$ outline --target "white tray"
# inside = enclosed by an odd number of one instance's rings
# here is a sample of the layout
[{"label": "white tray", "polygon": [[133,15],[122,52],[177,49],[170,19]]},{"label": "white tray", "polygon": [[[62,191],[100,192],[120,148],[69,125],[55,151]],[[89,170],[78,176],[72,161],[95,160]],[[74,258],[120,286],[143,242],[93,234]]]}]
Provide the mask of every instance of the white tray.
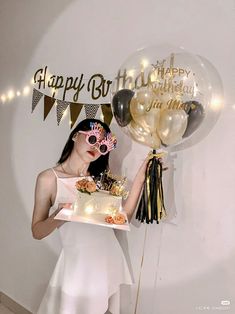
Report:
[{"label": "white tray", "polygon": [[[67,221],[85,223],[98,225],[107,227],[121,230],[130,231],[130,227],[128,222],[124,224],[118,225],[120,224],[111,224],[104,221],[106,215],[101,214],[94,216],[94,214],[89,216],[83,216],[75,215],[73,211],[74,210],[63,208],[62,208],[58,214],[54,217],[54,219]],[[128,221],[127,216],[125,212],[121,212],[125,217],[127,221]]]}]

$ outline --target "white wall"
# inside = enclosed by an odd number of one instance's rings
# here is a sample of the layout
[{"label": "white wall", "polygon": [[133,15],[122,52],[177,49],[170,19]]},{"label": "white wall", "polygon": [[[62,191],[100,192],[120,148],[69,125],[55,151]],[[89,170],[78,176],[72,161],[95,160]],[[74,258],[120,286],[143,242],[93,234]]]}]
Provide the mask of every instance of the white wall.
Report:
[{"label": "white wall", "polygon": [[[164,179],[167,208],[177,212],[176,218],[170,223],[148,226],[144,245],[146,227],[135,223],[127,237],[122,233],[117,234],[125,250],[128,246],[136,284],[131,291],[125,289],[122,314],[134,313],[137,287],[140,274],[141,255],[145,253],[141,276],[137,314],[191,314],[203,310],[202,306],[209,306],[211,311],[223,300],[230,300],[231,304],[227,312],[234,313],[235,255],[234,228],[235,216],[234,180],[235,134],[233,123],[235,112],[234,89],[234,2],[230,0],[171,0],[119,1],[71,0],[33,1],[1,0],[0,9],[0,95],[10,89],[22,89],[30,80],[36,69],[47,64],[53,73],[75,76],[81,73],[91,74],[99,72],[112,79],[120,65],[130,53],[143,46],[165,42],[184,47],[193,53],[204,56],[212,62],[221,74],[225,90],[225,108],[218,122],[208,136],[195,146],[169,154],[168,161],[170,168]],[[31,115],[31,94],[0,104],[1,172],[0,239],[0,290],[14,299],[30,310],[35,311],[40,301],[56,261],[60,247],[56,233],[41,241],[32,240],[30,228],[35,179],[38,172],[55,164],[70,131],[67,117],[58,128],[54,110],[43,123],[43,106],[39,104]],[[147,148],[130,141],[113,122],[112,127],[120,140],[119,150],[113,153],[111,164],[120,172],[127,169],[128,178],[132,179],[141,161],[148,152]],[[129,297],[133,300],[131,306],[126,305]],[[83,102],[91,100],[84,94]]]}]

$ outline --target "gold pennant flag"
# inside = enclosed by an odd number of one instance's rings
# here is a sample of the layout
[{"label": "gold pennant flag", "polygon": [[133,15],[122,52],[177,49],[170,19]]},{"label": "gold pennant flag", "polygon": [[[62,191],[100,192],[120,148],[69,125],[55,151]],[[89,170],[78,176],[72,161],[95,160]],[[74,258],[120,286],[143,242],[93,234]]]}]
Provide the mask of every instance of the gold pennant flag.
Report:
[{"label": "gold pennant flag", "polygon": [[112,120],[113,116],[111,108],[111,104],[109,103],[105,104],[101,104],[101,108],[104,118],[104,123],[106,123],[107,125],[111,125],[110,124]]},{"label": "gold pennant flag", "polygon": [[45,120],[51,109],[54,104],[56,99],[48,96],[46,94],[44,97],[44,120]]},{"label": "gold pennant flag", "polygon": [[70,120],[71,128],[72,128],[78,117],[80,113],[83,106],[83,104],[79,103],[70,103]]}]

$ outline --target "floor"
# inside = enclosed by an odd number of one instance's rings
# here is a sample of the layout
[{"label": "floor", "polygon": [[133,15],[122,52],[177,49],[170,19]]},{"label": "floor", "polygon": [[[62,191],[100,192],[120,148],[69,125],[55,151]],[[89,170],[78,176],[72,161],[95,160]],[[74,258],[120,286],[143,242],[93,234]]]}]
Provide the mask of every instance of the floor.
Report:
[{"label": "floor", "polygon": [[15,314],[7,308],[1,304],[0,305],[0,314]]}]

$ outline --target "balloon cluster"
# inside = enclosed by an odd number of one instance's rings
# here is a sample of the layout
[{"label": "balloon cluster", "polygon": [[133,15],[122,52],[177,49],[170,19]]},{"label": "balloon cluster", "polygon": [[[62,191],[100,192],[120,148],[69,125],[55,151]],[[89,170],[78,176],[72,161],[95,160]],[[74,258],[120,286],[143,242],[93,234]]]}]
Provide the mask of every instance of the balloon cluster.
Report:
[{"label": "balloon cluster", "polygon": [[113,82],[112,93],[112,107],[114,115],[118,124],[123,130],[127,134],[136,141],[155,149],[165,146],[169,146],[181,143],[188,138],[192,136],[202,123],[209,111],[214,109],[211,105],[213,93],[212,78],[207,68],[200,57],[186,52],[181,49],[175,49],[163,46],[143,49],[133,54],[120,68]]}]

